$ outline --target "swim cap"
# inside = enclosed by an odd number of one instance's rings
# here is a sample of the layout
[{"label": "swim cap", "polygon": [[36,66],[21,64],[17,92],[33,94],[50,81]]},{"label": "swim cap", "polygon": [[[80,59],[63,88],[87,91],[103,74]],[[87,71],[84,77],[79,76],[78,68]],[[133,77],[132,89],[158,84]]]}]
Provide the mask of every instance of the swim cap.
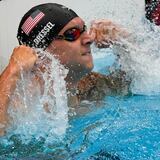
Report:
[{"label": "swim cap", "polygon": [[49,45],[57,34],[61,31],[66,24],[74,18],[79,16],[74,12],[74,11],[62,5],[54,3],[48,3],[44,4],[41,4],[32,8],[25,14],[21,20],[18,30],[17,37],[19,44],[23,44],[32,47],[38,48],[42,48],[44,49],[49,46]]}]

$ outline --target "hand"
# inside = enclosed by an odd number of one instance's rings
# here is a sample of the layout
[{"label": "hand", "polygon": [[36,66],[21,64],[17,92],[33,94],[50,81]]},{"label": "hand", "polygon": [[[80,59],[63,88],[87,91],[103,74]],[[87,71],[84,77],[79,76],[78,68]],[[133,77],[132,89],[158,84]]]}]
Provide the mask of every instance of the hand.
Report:
[{"label": "hand", "polygon": [[28,71],[32,69],[38,57],[37,56],[35,51],[33,51],[35,50],[31,48],[23,45],[20,46],[15,48],[14,48],[13,52],[11,56],[9,64],[10,66],[14,71],[15,72],[17,73],[18,72],[19,74],[20,70]]},{"label": "hand", "polygon": [[109,20],[96,20],[91,23],[90,34],[91,35],[94,37],[94,41],[97,47],[100,48],[106,48],[110,46],[110,44],[112,44],[116,41],[123,37],[124,38],[129,36],[129,34],[126,30],[121,28],[121,27]]}]

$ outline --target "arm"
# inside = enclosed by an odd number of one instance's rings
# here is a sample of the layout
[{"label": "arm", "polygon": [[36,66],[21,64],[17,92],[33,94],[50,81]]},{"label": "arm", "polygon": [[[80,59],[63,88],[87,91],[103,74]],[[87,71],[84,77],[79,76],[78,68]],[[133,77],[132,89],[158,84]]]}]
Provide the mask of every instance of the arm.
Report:
[{"label": "arm", "polygon": [[119,41],[123,38],[124,39],[128,38],[130,35],[130,33],[125,29],[109,20],[96,20],[91,23],[90,34],[94,37],[94,41],[95,45],[99,48],[107,48],[111,45],[113,45]]},{"label": "arm", "polygon": [[[126,29],[121,26],[116,24],[109,20],[99,20],[92,22],[91,26],[90,33],[94,38],[95,47],[96,46],[99,48],[103,48],[112,47],[113,53],[114,54],[116,55],[117,59],[116,64],[117,62],[119,63],[120,61],[120,65],[122,65],[132,60],[132,49],[134,49],[138,47],[136,43],[136,38],[134,35],[134,34],[129,33]],[[122,60],[124,63],[122,64]],[[122,69],[121,67],[120,69]]]},{"label": "arm", "polygon": [[[131,80],[127,76],[125,72],[120,69],[112,71],[109,75],[103,75],[96,73],[92,73],[90,74],[80,81],[78,88],[79,90],[79,96],[78,94],[79,99],[88,99],[92,96],[91,100],[92,99],[104,97],[106,95],[125,95],[129,93],[129,86],[131,82]],[[100,48],[108,48],[111,44],[113,49],[113,50],[119,60],[122,57],[128,57],[129,53],[125,43],[127,43],[130,37],[130,35],[126,30],[119,26],[108,20],[100,20],[98,21],[94,21],[91,26],[90,33],[94,38],[94,42],[97,47]]]},{"label": "arm", "polygon": [[4,130],[6,126],[8,121],[7,114],[7,109],[9,102],[10,97],[15,88],[17,80],[19,79],[19,73],[15,71],[14,70],[12,67],[13,66],[9,64],[5,70],[3,72],[0,77],[0,135],[3,135],[4,134]]},{"label": "arm", "polygon": [[120,95],[122,96],[130,94],[129,89],[130,80],[128,80],[126,79],[126,75],[124,72],[120,71],[119,72],[108,75],[108,76],[100,74],[101,73],[92,72],[86,76],[81,79],[78,84],[78,91],[77,95],[79,100],[81,101],[82,100],[102,100],[105,96],[110,95]]},{"label": "arm", "polygon": [[14,91],[18,80],[19,79],[21,70],[27,71],[31,70],[34,65],[35,61],[36,61],[37,57],[33,49],[30,48],[25,46],[20,46],[14,49],[12,54],[8,65],[1,75],[0,76],[0,135],[4,135],[4,131],[8,121],[7,111],[10,100],[10,97]]}]

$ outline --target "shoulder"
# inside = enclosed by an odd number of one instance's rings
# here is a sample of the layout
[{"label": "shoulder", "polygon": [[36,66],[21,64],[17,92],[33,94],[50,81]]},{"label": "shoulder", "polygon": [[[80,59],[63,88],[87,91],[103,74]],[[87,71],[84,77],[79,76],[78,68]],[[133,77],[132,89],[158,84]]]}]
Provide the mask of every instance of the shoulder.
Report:
[{"label": "shoulder", "polygon": [[99,73],[93,72],[90,73],[81,79],[78,84],[78,91],[77,95],[80,100],[97,100],[101,99],[107,95],[124,95],[128,94],[129,88],[130,80],[127,80],[125,73],[121,71],[117,71],[119,72],[108,75],[104,75]]},{"label": "shoulder", "polygon": [[93,72],[90,73],[81,79],[78,84],[78,94],[77,94],[79,99],[84,100],[84,99],[89,100],[91,99],[94,100],[100,99],[106,95],[106,91],[107,92],[109,91],[108,84],[107,86],[108,77],[99,73]]}]

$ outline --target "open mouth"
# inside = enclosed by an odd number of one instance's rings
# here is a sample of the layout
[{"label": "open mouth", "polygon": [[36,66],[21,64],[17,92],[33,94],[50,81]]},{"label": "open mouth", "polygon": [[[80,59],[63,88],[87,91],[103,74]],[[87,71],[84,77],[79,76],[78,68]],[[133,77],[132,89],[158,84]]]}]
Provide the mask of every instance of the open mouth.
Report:
[{"label": "open mouth", "polygon": [[89,51],[87,52],[80,54],[83,56],[91,55],[91,51]]}]

